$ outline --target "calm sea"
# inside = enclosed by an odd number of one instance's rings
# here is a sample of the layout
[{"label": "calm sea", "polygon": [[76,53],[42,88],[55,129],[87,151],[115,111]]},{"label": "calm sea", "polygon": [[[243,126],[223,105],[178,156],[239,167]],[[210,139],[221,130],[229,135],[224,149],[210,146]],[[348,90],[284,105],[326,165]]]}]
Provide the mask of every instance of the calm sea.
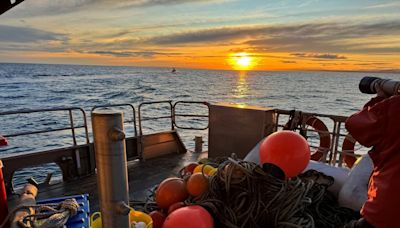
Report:
[{"label": "calm sea", "polygon": [[[142,102],[165,100],[206,101],[212,103],[218,102],[253,105],[285,109],[292,109],[329,114],[348,115],[358,110],[371,96],[359,93],[358,84],[361,78],[366,75],[400,80],[400,74],[376,74],[337,72],[278,72],[258,71],[242,72],[232,71],[177,69],[176,73],[171,73],[171,69],[161,68],[148,68],[101,66],[55,65],[33,64],[0,64],[0,112],[27,109],[33,109],[74,106],[81,107],[86,111],[90,123],[90,111],[93,106],[99,105],[129,103],[137,107]],[[56,127],[64,127],[69,124],[68,114],[64,113],[48,113],[42,114],[0,116],[0,134],[7,135],[21,132],[48,129]],[[45,149],[68,145],[72,144],[70,131],[23,136],[8,139],[11,145],[5,147],[0,147],[0,157],[9,154]],[[171,126],[167,119],[161,121],[146,121],[143,126],[145,133],[160,130],[166,130]],[[154,107],[144,107],[144,115],[149,116],[168,115],[168,106],[163,103]],[[182,136],[189,149],[193,149],[193,139],[195,135],[205,136],[208,131],[183,131]],[[188,126],[204,126],[204,120],[192,118],[179,120],[181,125]],[[207,110],[199,106],[181,107],[183,113],[203,113]],[[79,112],[74,112],[74,121],[77,126],[83,123]],[[82,128],[77,131],[78,143],[84,143],[84,133]],[[126,119],[133,118],[128,109],[124,109]],[[133,134],[133,129],[128,123],[127,128],[128,133]],[[43,171],[43,166],[35,169]],[[22,171],[22,175],[31,173]]]}]

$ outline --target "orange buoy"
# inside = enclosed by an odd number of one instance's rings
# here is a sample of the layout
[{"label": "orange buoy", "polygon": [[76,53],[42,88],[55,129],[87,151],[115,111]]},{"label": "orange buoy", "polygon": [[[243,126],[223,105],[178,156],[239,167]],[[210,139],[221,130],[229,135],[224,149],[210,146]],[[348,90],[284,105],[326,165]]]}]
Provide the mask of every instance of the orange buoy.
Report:
[{"label": "orange buoy", "polygon": [[166,219],[164,223],[163,228],[214,228],[214,222],[212,217],[208,211],[202,207],[197,205],[189,206],[180,208],[172,212]]},{"label": "orange buoy", "polygon": [[284,130],[284,131],[275,132],[267,137],[261,144],[259,153],[261,164],[272,164],[278,166],[284,173],[286,177],[292,177],[296,176],[302,172],[307,166],[309,162],[310,158],[310,148],[308,143],[306,139],[302,136],[296,132]]},{"label": "orange buoy", "polygon": [[186,188],[189,194],[193,196],[198,196],[205,192],[208,188],[209,183],[208,182],[208,178],[204,175],[201,173],[195,173],[191,175],[186,184]]},{"label": "orange buoy", "polygon": [[157,204],[160,208],[167,209],[173,204],[179,202],[184,201],[188,196],[188,195],[184,181],[180,178],[168,178],[161,182],[156,191],[155,198]]}]

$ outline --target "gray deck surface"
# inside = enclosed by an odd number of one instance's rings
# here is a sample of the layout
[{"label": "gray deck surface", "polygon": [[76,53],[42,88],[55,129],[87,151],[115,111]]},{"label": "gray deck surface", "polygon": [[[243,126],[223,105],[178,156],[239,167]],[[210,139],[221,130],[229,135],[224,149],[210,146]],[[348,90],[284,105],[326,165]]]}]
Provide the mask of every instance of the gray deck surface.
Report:
[{"label": "gray deck surface", "polygon": [[[158,184],[167,177],[176,176],[179,170],[186,164],[197,161],[201,157],[207,156],[206,153],[198,154],[190,152],[182,154],[172,154],[143,161],[133,161],[128,163],[128,172],[129,186],[130,200],[144,200],[148,189]],[[81,179],[67,182],[64,182],[39,188],[39,193],[37,199],[43,199],[60,197],[87,193],[89,196],[90,206],[91,212],[99,211],[99,205],[98,196],[96,175],[92,175]],[[10,200],[10,204],[13,205],[16,198]]]}]

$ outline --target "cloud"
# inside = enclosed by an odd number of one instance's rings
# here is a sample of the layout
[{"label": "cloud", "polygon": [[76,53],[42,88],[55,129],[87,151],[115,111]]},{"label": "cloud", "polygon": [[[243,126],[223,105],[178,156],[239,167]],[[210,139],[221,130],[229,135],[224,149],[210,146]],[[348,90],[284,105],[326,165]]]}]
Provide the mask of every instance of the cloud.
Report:
[{"label": "cloud", "polygon": [[23,43],[35,42],[44,41],[66,41],[68,40],[68,36],[64,34],[50,32],[38,29],[33,28],[19,27],[4,25],[0,25],[0,42]]},{"label": "cloud", "polygon": [[165,6],[182,4],[193,3],[198,3],[216,1],[220,0],[66,0],[35,0],[33,1],[27,1],[23,4],[21,4],[11,11],[13,11],[13,16],[19,17],[53,15],[57,15],[77,12],[87,10],[93,10],[93,8],[102,9],[125,9],[131,7],[142,7]]},{"label": "cloud", "polygon": [[328,54],[310,53],[293,53],[290,55],[303,58],[309,58],[326,59],[347,59],[347,57],[334,54]]},{"label": "cloud", "polygon": [[383,8],[387,8],[400,7],[400,2],[391,2],[387,3],[384,3],[374,4],[366,7],[366,9],[372,9]]},{"label": "cloud", "polygon": [[[150,6],[167,5],[173,5],[190,3],[201,2],[209,2],[214,0],[135,0],[133,1],[125,0],[125,3],[121,4],[124,6],[135,6],[146,7]],[[108,2],[112,1],[113,0],[108,0]]]},{"label": "cloud", "polygon": [[263,34],[263,27],[223,27],[221,28],[199,30],[162,36],[152,38],[146,41],[155,44],[159,44],[163,45],[168,44],[186,44],[195,43],[216,42],[229,41],[240,38],[250,38],[259,35]]},{"label": "cloud", "polygon": [[388,42],[386,47],[378,47],[356,42],[348,42],[360,39],[365,39],[370,38],[380,43],[379,37],[396,36],[400,36],[400,21],[384,21],[372,23],[345,23],[338,21],[328,23],[324,22],[282,25],[252,26],[232,27],[223,27],[208,29],[195,30],[186,32],[170,34],[151,38],[146,41],[149,43],[159,45],[167,45],[182,46],[192,44],[240,44],[249,46],[254,50],[277,52],[301,52],[356,53],[378,52],[385,53],[389,52],[393,53],[398,46],[397,42]]},{"label": "cloud", "polygon": [[280,62],[287,64],[293,64],[298,62],[294,61],[292,61],[284,60]]},{"label": "cloud", "polygon": [[78,51],[76,52],[92,54],[105,55],[117,57],[135,57],[152,58],[155,56],[173,56],[180,55],[180,53],[168,53],[164,52],[148,51]]}]

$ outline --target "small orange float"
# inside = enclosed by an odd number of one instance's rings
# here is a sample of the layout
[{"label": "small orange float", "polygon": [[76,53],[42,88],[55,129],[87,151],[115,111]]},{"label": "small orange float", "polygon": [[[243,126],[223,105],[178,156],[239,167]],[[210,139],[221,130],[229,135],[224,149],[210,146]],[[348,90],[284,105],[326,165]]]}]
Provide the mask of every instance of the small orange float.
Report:
[{"label": "small orange float", "polygon": [[191,175],[186,184],[186,188],[189,194],[193,196],[198,196],[205,192],[208,188],[208,178],[204,175],[201,173],[193,173],[195,174]]},{"label": "small orange float", "polygon": [[173,203],[184,201],[188,196],[188,195],[184,181],[180,178],[168,178],[161,182],[156,191],[156,192],[155,196],[157,205],[161,208],[163,208],[168,209]]}]

